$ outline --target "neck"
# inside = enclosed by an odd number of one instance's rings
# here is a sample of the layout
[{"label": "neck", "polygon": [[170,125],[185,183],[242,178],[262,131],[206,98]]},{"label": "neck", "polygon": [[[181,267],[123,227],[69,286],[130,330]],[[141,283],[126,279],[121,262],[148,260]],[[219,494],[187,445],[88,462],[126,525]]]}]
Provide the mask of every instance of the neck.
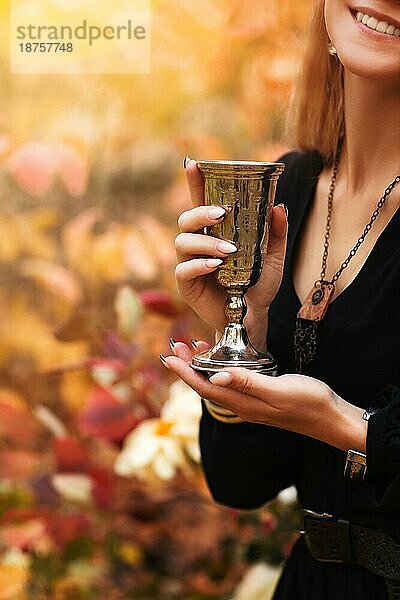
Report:
[{"label": "neck", "polygon": [[384,187],[385,183],[389,183],[400,171],[400,121],[399,117],[400,97],[400,87],[398,83],[390,84],[377,80],[368,80],[346,72],[344,86],[346,137],[342,158],[342,171],[345,175],[347,191],[353,195],[364,190],[371,181],[371,174],[375,175],[374,179]]}]

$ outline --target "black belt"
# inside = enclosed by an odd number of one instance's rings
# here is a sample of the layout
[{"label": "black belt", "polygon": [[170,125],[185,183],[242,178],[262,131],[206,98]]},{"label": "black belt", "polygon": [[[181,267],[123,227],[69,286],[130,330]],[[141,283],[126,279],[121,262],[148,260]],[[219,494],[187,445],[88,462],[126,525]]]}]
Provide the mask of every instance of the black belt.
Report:
[{"label": "black belt", "polygon": [[366,527],[341,519],[335,519],[332,515],[325,513],[319,513],[309,510],[303,510],[301,514],[301,532],[304,536],[308,548],[313,558],[319,561],[335,563],[352,562],[360,565],[373,573],[386,579],[390,600],[400,600],[400,544],[395,542],[387,533]]}]

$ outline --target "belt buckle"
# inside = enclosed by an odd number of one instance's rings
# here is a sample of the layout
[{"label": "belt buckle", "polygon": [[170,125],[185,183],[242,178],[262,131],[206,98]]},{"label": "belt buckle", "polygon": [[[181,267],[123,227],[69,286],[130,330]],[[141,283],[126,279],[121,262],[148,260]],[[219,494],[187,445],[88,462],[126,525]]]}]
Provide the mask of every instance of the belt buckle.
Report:
[{"label": "belt buckle", "polygon": [[300,524],[301,528],[299,532],[301,533],[299,534],[305,535],[306,533],[305,524],[305,520],[307,517],[311,517],[315,519],[326,520],[331,520],[334,518],[332,514],[326,513],[319,513],[315,511],[307,509],[303,509],[301,510],[300,519]]},{"label": "belt buckle", "polygon": [[[326,556],[327,552],[323,552],[327,547],[321,549],[321,546],[318,546],[318,540],[312,539],[312,537],[307,530],[306,520],[309,518],[315,521],[322,521],[320,522],[333,521],[337,524],[338,523],[333,515],[326,513],[319,513],[315,511],[307,509],[302,509],[300,517],[300,523],[301,527],[300,532],[304,537],[307,546],[313,558],[320,562],[337,563],[343,563],[346,561],[342,558],[336,558],[334,555]],[[340,521],[345,525],[347,530],[348,522]],[[325,555],[325,557],[321,557],[321,555]]]}]

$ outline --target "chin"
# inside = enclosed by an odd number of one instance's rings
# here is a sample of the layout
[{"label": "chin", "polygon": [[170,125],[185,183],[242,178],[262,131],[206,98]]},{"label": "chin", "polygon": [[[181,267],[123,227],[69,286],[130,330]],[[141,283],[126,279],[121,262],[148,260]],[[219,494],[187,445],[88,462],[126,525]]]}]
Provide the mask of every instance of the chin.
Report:
[{"label": "chin", "polygon": [[387,56],[377,53],[373,50],[368,48],[362,48],[361,51],[355,51],[351,52],[344,48],[342,49],[338,48],[338,56],[344,67],[347,71],[357,76],[368,79],[386,81],[400,88],[400,61],[399,57]]}]

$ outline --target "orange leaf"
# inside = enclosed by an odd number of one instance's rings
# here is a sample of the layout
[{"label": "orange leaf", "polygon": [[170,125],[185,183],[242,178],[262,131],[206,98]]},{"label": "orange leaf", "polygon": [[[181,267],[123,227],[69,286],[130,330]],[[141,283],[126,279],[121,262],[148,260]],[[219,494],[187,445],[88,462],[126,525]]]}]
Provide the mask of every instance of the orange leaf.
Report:
[{"label": "orange leaf", "polygon": [[43,456],[24,450],[17,449],[9,450],[4,449],[0,451],[0,479],[21,480],[30,478],[37,474],[41,466],[43,466]]},{"label": "orange leaf", "polygon": [[82,262],[82,257],[85,257],[91,246],[93,235],[92,230],[95,224],[99,222],[103,217],[103,211],[97,207],[92,207],[79,214],[68,222],[64,227],[62,235],[63,245],[64,251],[70,263],[75,266],[79,266]]},{"label": "orange leaf", "polygon": [[24,600],[28,598],[24,593],[25,584],[28,582],[29,570],[23,566],[15,565],[0,565],[0,600]]},{"label": "orange leaf", "polygon": [[41,428],[24,402],[18,395],[11,391],[7,390],[0,390],[0,439],[5,440],[26,448],[32,448],[41,432]]}]

